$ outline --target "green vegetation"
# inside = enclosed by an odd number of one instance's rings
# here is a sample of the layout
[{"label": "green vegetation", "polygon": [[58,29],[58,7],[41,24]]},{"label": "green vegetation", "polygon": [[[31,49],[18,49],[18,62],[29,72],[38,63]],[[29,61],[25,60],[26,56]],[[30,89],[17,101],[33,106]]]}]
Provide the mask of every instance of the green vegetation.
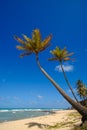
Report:
[{"label": "green vegetation", "polygon": [[77,89],[77,93],[78,95],[81,99],[80,104],[86,107],[87,107],[87,86],[80,80],[79,79],[76,83]]},{"label": "green vegetation", "polygon": [[22,57],[27,56],[33,53],[37,56],[39,52],[41,52],[45,50],[49,45],[50,47],[50,43],[49,43],[52,37],[51,33],[47,38],[42,41],[40,31],[37,29],[33,31],[32,34],[32,38],[30,38],[25,35],[23,35],[24,40],[23,40],[20,38],[16,36],[14,37],[17,41],[21,43],[22,44],[15,47],[19,50],[21,50],[25,52],[20,55],[20,57]]},{"label": "green vegetation", "polygon": [[[58,123],[53,126],[48,126],[47,128],[48,130],[55,129],[53,130],[60,128],[67,127],[68,125],[68,128],[70,124],[70,128],[72,126],[73,128],[74,122],[68,122],[66,123]],[[76,126],[72,129],[70,130],[87,130],[87,122],[86,122],[81,126]]]},{"label": "green vegetation", "polygon": [[69,127],[74,126],[72,125],[76,122],[72,121],[69,121],[71,122],[66,122],[58,123],[52,126],[48,126],[47,129],[54,129],[59,128],[67,127],[71,126]]},{"label": "green vegetation", "polygon": [[87,121],[81,126],[76,126],[71,130],[87,130]]},{"label": "green vegetation", "polygon": [[[51,129],[49,130],[53,129],[56,130],[54,129],[58,128],[56,129],[61,128],[67,127],[65,128],[70,127],[71,128],[72,126],[72,129],[75,124],[76,123],[80,120],[78,119],[81,119],[81,115],[77,112],[73,112],[69,114],[67,119],[63,122],[57,123],[56,124],[52,126],[48,126],[47,129]],[[73,128],[73,130],[74,130],[74,129]],[[76,128],[76,130],[77,130],[77,129]]]},{"label": "green vegetation", "polygon": [[87,99],[87,88],[85,84],[80,80],[78,80],[76,84],[77,88],[77,92],[80,98],[83,100]]},{"label": "green vegetation", "polygon": [[75,113],[71,113],[70,112],[69,117],[73,118],[71,117],[80,117],[81,115],[77,112],[73,112]]}]

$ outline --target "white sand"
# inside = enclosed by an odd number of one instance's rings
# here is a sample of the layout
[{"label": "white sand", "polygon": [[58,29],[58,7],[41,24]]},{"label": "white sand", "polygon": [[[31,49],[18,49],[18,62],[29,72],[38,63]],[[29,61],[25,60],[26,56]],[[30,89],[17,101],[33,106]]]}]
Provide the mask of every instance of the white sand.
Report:
[{"label": "white sand", "polygon": [[[74,110],[60,110],[62,111],[58,111],[54,114],[49,115],[45,116],[43,116],[32,118],[20,120],[14,121],[12,121],[0,123],[0,130],[48,130],[49,126],[55,126],[58,122],[58,124],[55,128],[53,127],[50,128],[50,130],[71,130],[71,129],[74,125],[78,125],[82,122],[80,122],[80,117],[78,116],[69,116],[70,112],[72,115],[72,113],[76,113],[76,111]],[[59,126],[60,123],[60,128]],[[65,124],[67,125],[62,125]]]}]

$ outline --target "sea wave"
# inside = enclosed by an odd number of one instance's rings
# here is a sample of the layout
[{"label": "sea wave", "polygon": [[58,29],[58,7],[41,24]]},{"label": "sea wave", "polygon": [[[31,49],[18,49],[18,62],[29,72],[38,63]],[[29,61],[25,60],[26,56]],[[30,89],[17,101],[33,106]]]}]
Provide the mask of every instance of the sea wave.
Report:
[{"label": "sea wave", "polygon": [[0,112],[9,112],[9,110],[0,110]]},{"label": "sea wave", "polygon": [[0,112],[23,112],[28,111],[26,112],[30,111],[35,112],[36,111],[37,112],[41,111],[39,112],[48,111],[53,111],[62,110],[60,109],[53,108],[51,109],[46,109],[40,108],[36,109],[32,108],[34,109],[29,108],[25,108],[21,109],[23,108],[20,108],[16,109],[18,108],[15,108],[11,109],[0,109]]},{"label": "sea wave", "polygon": [[1,109],[0,112],[15,112],[28,111],[33,111],[31,112],[36,111],[45,111],[42,109],[28,109],[24,108],[26,109]]},{"label": "sea wave", "polygon": [[39,109],[32,108],[34,109],[30,108],[6,108],[4,109],[0,108],[0,122],[6,121],[10,121],[15,120],[24,119],[33,117],[37,117],[47,115],[53,113],[57,110],[61,110],[59,109],[57,109],[53,108],[52,109],[48,108],[50,109],[46,108],[48,109],[42,108],[37,108]]}]

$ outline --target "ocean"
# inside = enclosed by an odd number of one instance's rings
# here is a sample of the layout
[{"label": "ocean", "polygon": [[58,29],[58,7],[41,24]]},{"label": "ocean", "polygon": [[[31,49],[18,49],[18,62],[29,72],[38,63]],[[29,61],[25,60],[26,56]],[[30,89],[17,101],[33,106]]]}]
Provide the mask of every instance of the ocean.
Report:
[{"label": "ocean", "polygon": [[17,120],[30,118],[35,117],[47,115],[53,112],[54,110],[54,112],[58,110],[61,110],[59,109],[53,109],[49,108],[51,109],[42,108],[38,109],[24,108],[0,108],[0,122],[12,121]]}]

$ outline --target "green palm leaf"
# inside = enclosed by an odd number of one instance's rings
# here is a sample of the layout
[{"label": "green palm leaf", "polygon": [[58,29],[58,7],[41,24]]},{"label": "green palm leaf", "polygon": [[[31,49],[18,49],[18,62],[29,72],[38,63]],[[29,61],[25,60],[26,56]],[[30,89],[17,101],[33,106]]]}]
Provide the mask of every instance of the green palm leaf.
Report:
[{"label": "green palm leaf", "polygon": [[30,54],[34,53],[37,54],[42,51],[46,49],[50,44],[50,41],[52,37],[52,35],[49,35],[46,39],[42,41],[41,36],[40,30],[36,29],[34,30],[33,30],[32,34],[32,38],[30,38],[23,34],[23,36],[24,40],[23,40],[20,38],[16,36],[15,35],[15,40],[17,40],[20,44],[21,42],[22,46],[19,46],[19,45],[15,47],[19,50],[23,50],[27,52],[27,53],[23,52],[25,53],[21,55],[24,56],[28,53],[29,51],[29,55]]},{"label": "green palm leaf", "polygon": [[32,36],[32,40],[36,43],[40,44],[41,40],[41,35],[39,30],[37,29],[33,31]]},{"label": "green palm leaf", "polygon": [[23,34],[24,39],[28,42],[30,43],[31,41],[31,39],[25,35]]},{"label": "green palm leaf", "polygon": [[25,45],[27,43],[24,41],[20,38],[16,36],[14,36],[14,39],[18,41],[20,43]]},{"label": "green palm leaf", "polygon": [[15,47],[19,50],[24,50],[27,49],[23,46],[17,46]]},{"label": "green palm leaf", "polygon": [[42,47],[44,47],[48,45],[49,44],[51,43],[49,43],[52,38],[52,34],[51,34],[43,41],[42,41],[41,45],[42,43]]},{"label": "green palm leaf", "polygon": [[51,53],[55,58],[53,58],[53,60],[57,60],[61,62],[63,61],[67,61],[71,59],[72,58],[68,58],[73,55],[73,51],[72,53],[67,53],[69,52],[65,49],[67,48],[61,49],[58,47],[57,46],[54,50],[50,51]]},{"label": "green palm leaf", "polygon": [[54,61],[59,60],[55,57],[47,59],[50,61]]},{"label": "green palm leaf", "polygon": [[19,55],[21,56],[19,57],[23,58],[24,56],[28,56],[33,52],[26,52]]}]

